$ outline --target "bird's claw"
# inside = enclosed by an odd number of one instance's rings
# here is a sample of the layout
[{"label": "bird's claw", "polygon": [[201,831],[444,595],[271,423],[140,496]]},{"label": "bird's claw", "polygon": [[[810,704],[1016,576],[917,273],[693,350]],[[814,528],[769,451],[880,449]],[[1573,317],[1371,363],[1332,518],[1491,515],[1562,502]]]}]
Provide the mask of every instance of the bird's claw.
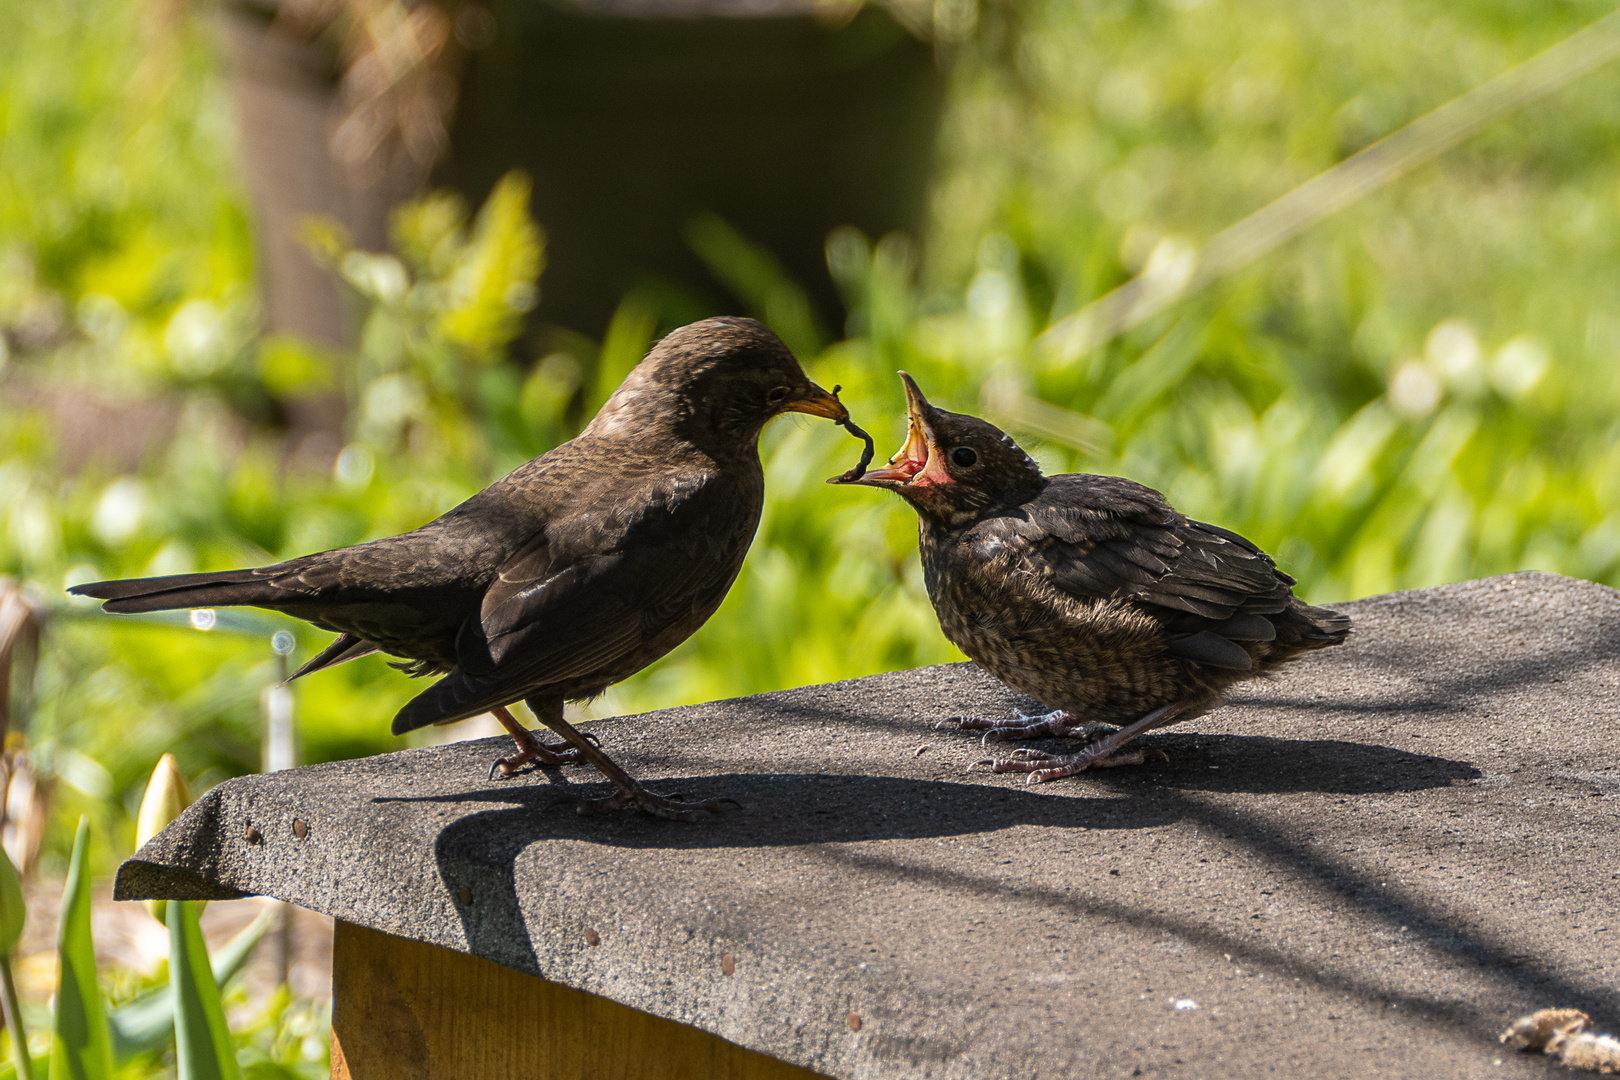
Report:
[{"label": "bird's claw", "polygon": [[[530,770],[525,767],[532,763],[542,768],[584,763],[586,759],[582,752],[564,743],[542,743],[536,738],[532,744],[509,756],[497,759],[490,768],[488,779],[493,780],[498,776],[511,777]],[[601,741],[593,734],[585,734],[586,739],[598,747]]]},{"label": "bird's claw", "polygon": [[1027,748],[1019,748],[1006,759],[986,758],[974,762],[973,766],[984,765],[993,773],[1021,772],[1026,774],[1026,783],[1041,783],[1073,775],[1095,768],[1107,768],[1142,764],[1148,752],[1169,759],[1161,751],[1136,749],[1117,751],[1111,754],[1099,755],[1088,752],[1065,756],[1058,756]]},{"label": "bird's claw", "polygon": [[660,818],[691,823],[701,820],[699,812],[719,813],[726,804],[742,810],[742,804],[736,799],[725,797],[698,804],[687,804],[680,801],[683,797],[680,792],[666,798],[655,794],[637,784],[607,797],[594,799],[568,798],[561,800],[573,803],[577,813],[583,816],[592,816],[610,812],[632,804],[645,813]]},{"label": "bird's claw", "polygon": [[1091,740],[1113,733],[1116,729],[1109,725],[1092,722],[1083,722],[1064,710],[1056,710],[1043,714],[1028,714],[1015,710],[1013,718],[996,720],[973,717],[951,717],[935,726],[936,730],[945,723],[955,721],[963,731],[982,730],[981,747],[991,740],[1003,741],[1046,736],[1061,738],[1081,737]]}]

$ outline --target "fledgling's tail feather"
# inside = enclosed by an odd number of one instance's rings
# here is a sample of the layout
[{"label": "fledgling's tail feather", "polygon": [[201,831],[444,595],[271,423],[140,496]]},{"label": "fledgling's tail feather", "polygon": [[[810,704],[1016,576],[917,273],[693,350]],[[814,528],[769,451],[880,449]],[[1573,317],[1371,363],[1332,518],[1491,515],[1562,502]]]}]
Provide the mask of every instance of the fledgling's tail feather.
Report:
[{"label": "fledgling's tail feather", "polygon": [[1321,647],[1340,644],[1352,630],[1352,621],[1350,617],[1332,609],[1311,606],[1300,603],[1297,612],[1309,626],[1301,636],[1302,642]]},{"label": "fledgling's tail feather", "polygon": [[103,610],[112,613],[127,614],[176,609],[234,606],[272,606],[277,596],[286,594],[252,569],[97,582],[75,586],[68,590],[72,594],[104,600]]}]

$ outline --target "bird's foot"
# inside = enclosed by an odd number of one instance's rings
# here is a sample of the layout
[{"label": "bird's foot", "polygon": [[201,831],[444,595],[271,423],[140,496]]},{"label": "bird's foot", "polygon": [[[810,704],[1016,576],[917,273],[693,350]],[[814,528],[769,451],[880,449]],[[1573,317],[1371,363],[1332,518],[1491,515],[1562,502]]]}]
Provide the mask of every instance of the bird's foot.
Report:
[{"label": "bird's foot", "polygon": [[726,805],[741,809],[741,803],[734,799],[724,798],[693,804],[682,802],[679,793],[671,799],[657,795],[632,781],[628,787],[622,787],[615,795],[603,798],[574,800],[577,813],[586,817],[610,812],[633,804],[645,813],[668,820],[695,822],[701,820],[701,812],[719,813]]},{"label": "bird's foot", "polygon": [[1027,782],[1040,783],[1069,776],[1095,768],[1107,768],[1143,764],[1147,752],[1160,753],[1136,748],[1100,754],[1093,750],[1083,751],[1078,754],[1059,756],[1036,750],[1021,748],[1005,759],[987,758],[974,762],[974,766],[985,765],[994,773],[1022,772],[1027,774]]},{"label": "bird's foot", "polygon": [[[513,736],[518,745],[518,752],[496,760],[491,766],[489,778],[514,776],[523,771],[525,766],[534,763],[543,768],[583,763],[587,760],[583,753],[565,742],[543,743],[525,728],[524,737]],[[600,740],[593,734],[584,734],[594,745],[600,745]]]},{"label": "bird's foot", "polygon": [[[1123,750],[1126,745],[1143,733],[1167,725],[1208,704],[1210,699],[1190,699],[1161,706],[1076,754],[1060,757],[1029,749],[1018,750],[1008,759],[983,759],[973,764],[990,766],[992,773],[1025,772],[1029,783],[1042,782],[1072,775],[1089,769],[1141,764],[1145,753],[1139,749]],[[1148,751],[1169,760],[1161,751]]]},{"label": "bird's foot", "polygon": [[946,723],[956,722],[963,731],[979,730],[985,732],[981,739],[981,746],[992,739],[1005,740],[1051,736],[1061,738],[1082,738],[1092,742],[1112,734],[1118,729],[1110,725],[1083,721],[1064,710],[1055,710],[1049,713],[1029,715],[1015,710],[1014,718],[996,720],[973,717],[950,717],[935,725],[936,731]]}]

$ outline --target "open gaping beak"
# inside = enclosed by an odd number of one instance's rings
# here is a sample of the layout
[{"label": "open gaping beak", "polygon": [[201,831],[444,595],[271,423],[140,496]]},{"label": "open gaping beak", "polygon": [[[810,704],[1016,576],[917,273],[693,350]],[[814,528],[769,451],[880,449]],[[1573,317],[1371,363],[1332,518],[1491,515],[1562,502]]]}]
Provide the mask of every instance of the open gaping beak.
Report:
[{"label": "open gaping beak", "polygon": [[783,411],[794,411],[826,418],[838,423],[850,421],[850,414],[836,396],[812,382],[801,396],[791,400],[782,406]]},{"label": "open gaping beak", "polygon": [[870,470],[852,483],[895,489],[909,484],[919,475],[926,471],[931,458],[933,437],[927,423],[927,416],[932,410],[912,378],[902,370],[899,374],[907,395],[908,434],[905,443],[885,466]]}]

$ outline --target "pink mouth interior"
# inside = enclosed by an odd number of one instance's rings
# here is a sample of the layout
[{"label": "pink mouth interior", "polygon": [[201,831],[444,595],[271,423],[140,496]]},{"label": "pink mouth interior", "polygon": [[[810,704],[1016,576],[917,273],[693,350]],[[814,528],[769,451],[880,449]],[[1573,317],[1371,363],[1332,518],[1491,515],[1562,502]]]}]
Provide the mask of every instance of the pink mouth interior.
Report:
[{"label": "pink mouth interior", "polygon": [[[887,468],[904,473],[908,479],[914,478],[926,469],[928,462],[928,452],[926,439],[914,439],[912,431],[908,431],[908,438],[900,453],[907,454],[903,461],[891,464]],[[908,452],[915,442],[922,442],[922,454],[920,458]]]}]

